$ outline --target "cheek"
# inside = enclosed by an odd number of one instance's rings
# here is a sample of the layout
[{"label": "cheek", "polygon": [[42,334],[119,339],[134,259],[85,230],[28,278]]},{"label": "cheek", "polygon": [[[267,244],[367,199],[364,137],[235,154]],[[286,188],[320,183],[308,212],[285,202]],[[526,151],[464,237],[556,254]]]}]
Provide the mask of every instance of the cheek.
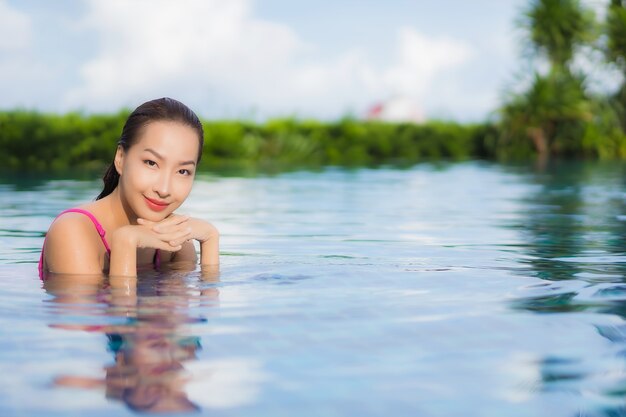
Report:
[{"label": "cheek", "polygon": [[150,184],[151,178],[149,171],[137,167],[133,167],[125,171],[129,174],[124,176],[127,186],[135,190],[141,190],[145,188]]},{"label": "cheek", "polygon": [[192,180],[184,179],[186,180],[182,180],[177,184],[176,185],[176,191],[177,197],[179,200],[183,200],[187,198],[190,193],[192,188],[193,182]]}]

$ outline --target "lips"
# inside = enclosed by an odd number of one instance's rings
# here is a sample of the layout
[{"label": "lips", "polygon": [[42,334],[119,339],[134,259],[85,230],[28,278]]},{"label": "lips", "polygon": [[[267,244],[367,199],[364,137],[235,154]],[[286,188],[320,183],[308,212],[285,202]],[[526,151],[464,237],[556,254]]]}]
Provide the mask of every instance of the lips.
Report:
[{"label": "lips", "polygon": [[170,204],[159,200],[150,199],[150,198],[144,196],[144,197],[149,208],[154,211],[159,212],[167,208],[168,206]]}]

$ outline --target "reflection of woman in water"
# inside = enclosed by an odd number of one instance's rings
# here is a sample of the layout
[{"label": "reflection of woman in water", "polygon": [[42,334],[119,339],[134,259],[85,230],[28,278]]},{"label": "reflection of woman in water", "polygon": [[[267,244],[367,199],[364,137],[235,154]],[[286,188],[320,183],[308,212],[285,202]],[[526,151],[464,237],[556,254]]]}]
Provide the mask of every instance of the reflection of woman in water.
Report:
[{"label": "reflection of woman in water", "polygon": [[108,269],[110,276],[137,276],[137,266],[153,266],[173,262],[198,262],[192,240],[200,241],[201,265],[218,265],[219,233],[215,227],[206,221],[175,214],[175,210],[185,201],[191,190],[196,170],[202,154],[203,130],[198,117],[184,104],[169,98],[163,98],[144,103],[132,112],[122,130],[114,160],[104,176],[104,188],[95,201],[61,213],[49,228],[42,251],[39,269],[42,277],[48,273],[67,274],[101,274]]},{"label": "reflection of woman in water", "polygon": [[[185,367],[185,363],[197,359],[197,353],[201,348],[200,339],[186,331],[187,324],[204,320],[190,317],[187,313],[192,289],[178,273],[171,273],[169,277],[149,278],[139,281],[133,278],[123,279],[109,279],[94,276],[54,275],[44,281],[44,289],[55,297],[53,301],[65,307],[56,311],[71,312],[74,306],[98,305],[104,301],[107,305],[107,316],[127,317],[127,323],[119,325],[88,325],[52,324],[57,328],[105,333],[108,340],[108,350],[114,354],[114,362],[105,367],[105,378],[65,375],[55,378],[55,385],[80,388],[104,388],[107,398],[121,401],[134,411],[149,412],[175,412],[200,410],[198,406],[188,399],[185,389],[191,378]],[[217,289],[212,287],[200,291],[201,299],[215,302],[218,297]],[[202,281],[217,281],[217,270],[204,267],[202,271]]]},{"label": "reflection of woman in water", "polygon": [[185,361],[196,359],[196,351],[201,347],[198,337],[187,337],[173,333],[162,333],[138,324],[137,328],[130,334],[109,334],[109,349],[115,354],[115,363],[106,368],[106,398],[122,400],[129,408],[138,411],[163,412],[168,411],[189,411],[199,409],[188,398],[184,390],[185,385],[189,378],[183,365]]}]

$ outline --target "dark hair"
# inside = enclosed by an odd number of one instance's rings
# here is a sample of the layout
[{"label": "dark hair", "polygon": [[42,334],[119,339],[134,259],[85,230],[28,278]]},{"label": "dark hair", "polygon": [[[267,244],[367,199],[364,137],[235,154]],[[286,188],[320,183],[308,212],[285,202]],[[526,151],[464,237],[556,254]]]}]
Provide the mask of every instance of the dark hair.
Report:
[{"label": "dark hair", "polygon": [[[134,144],[145,126],[152,122],[159,121],[176,121],[188,126],[195,130],[198,136],[199,142],[199,149],[197,163],[201,159],[204,140],[204,134],[202,125],[196,114],[189,107],[174,99],[165,97],[146,102],[137,107],[129,116],[124,125],[118,144],[126,151]],[[119,175],[116,169],[114,161],[112,162],[106,171],[103,177],[104,186],[102,192],[97,196],[96,200],[101,199],[112,193],[119,183]]]}]

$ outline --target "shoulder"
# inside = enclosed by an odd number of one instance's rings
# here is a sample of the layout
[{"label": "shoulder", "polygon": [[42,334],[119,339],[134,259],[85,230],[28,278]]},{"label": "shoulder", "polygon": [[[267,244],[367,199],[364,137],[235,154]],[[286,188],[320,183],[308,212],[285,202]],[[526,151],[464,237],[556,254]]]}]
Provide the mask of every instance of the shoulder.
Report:
[{"label": "shoulder", "polygon": [[80,235],[95,231],[93,223],[89,217],[82,213],[76,212],[67,212],[62,214],[54,220],[49,229],[47,235],[48,238],[52,238],[56,235],[64,235],[70,233],[73,235]]},{"label": "shoulder", "polygon": [[69,273],[100,273],[102,269],[100,260],[103,248],[99,235],[90,218],[83,214],[74,212],[69,212],[61,215],[53,222],[47,234],[44,253],[47,269],[54,272]]}]

